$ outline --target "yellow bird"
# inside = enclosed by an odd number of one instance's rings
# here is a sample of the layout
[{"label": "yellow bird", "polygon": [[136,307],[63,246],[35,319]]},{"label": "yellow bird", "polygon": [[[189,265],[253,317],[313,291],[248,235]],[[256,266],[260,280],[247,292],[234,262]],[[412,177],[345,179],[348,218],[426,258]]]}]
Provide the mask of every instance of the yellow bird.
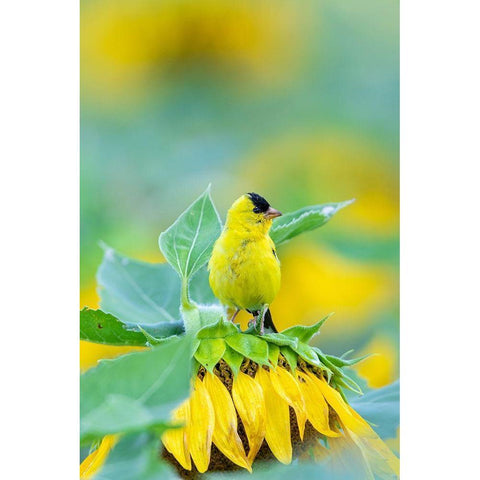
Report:
[{"label": "yellow bird", "polygon": [[265,326],[276,332],[270,313],[269,306],[279,291],[281,279],[280,265],[273,242],[269,235],[269,231],[272,225],[272,220],[282,214],[270,206],[268,202],[261,196],[255,193],[248,193],[236,200],[227,213],[227,218],[225,226],[214,246],[211,258],[208,265],[210,285],[216,297],[226,306],[236,310],[231,320],[232,322],[240,310],[246,310],[254,315],[256,329],[263,335]]}]

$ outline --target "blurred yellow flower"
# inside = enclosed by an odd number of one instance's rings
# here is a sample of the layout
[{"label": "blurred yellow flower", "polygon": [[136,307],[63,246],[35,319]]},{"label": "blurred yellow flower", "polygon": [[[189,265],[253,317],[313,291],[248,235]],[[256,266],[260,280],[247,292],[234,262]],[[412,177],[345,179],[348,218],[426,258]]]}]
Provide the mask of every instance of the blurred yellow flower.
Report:
[{"label": "blurred yellow flower", "polygon": [[99,344],[80,340],[80,368],[82,372],[92,367],[96,366],[99,360],[115,358],[124,354],[136,351],[140,351],[144,349],[143,347],[115,346]]},{"label": "blurred yellow flower", "polygon": [[[81,44],[82,84],[91,92],[111,96],[118,101],[120,95],[147,95],[149,86],[158,86],[157,80],[163,78],[179,69],[200,67],[217,75],[228,74],[233,80],[240,75],[243,80],[267,78],[270,85],[291,72],[295,63],[300,57],[298,53],[299,33],[305,30],[306,11],[305,7],[300,10],[292,3],[278,0],[230,2],[222,0],[99,0],[82,3],[81,24]],[[301,13],[304,18],[303,22],[299,17]]]},{"label": "blurred yellow flower", "polygon": [[358,353],[358,357],[366,354],[374,352],[375,354],[367,358],[363,361],[353,367],[358,373],[362,377],[366,379],[370,388],[380,388],[393,382],[398,376],[398,353],[396,345],[392,339],[384,335],[377,335]]}]

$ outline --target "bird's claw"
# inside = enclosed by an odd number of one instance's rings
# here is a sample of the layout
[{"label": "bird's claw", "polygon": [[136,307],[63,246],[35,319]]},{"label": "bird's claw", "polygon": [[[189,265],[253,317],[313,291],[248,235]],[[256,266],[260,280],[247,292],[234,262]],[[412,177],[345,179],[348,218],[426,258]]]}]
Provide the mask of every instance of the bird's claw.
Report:
[{"label": "bird's claw", "polygon": [[264,329],[263,322],[258,318],[254,318],[248,322],[249,329],[247,330],[255,332],[260,335],[264,335]]}]

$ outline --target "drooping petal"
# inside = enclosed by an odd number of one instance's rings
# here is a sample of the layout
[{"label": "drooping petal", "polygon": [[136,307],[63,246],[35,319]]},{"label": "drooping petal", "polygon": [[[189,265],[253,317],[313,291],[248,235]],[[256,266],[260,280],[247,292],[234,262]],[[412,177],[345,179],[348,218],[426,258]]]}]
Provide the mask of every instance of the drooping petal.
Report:
[{"label": "drooping petal", "polygon": [[365,421],[355,410],[348,406],[348,408],[354,417],[365,422],[365,428],[367,431],[360,435],[352,431],[347,428],[349,435],[361,451],[363,456],[377,477],[381,479],[388,479],[392,478],[392,474],[399,476],[400,465],[399,460],[373,429]]},{"label": "drooping petal", "polygon": [[368,424],[361,417],[357,418],[352,414],[348,406],[341,396],[339,392],[332,387],[325,381],[317,377],[313,374],[307,373],[309,377],[320,390],[328,403],[337,414],[341,421],[347,428],[360,435],[368,433]]},{"label": "drooping petal", "polygon": [[264,440],[266,431],[266,412],[264,396],[260,384],[251,377],[241,372],[239,372],[233,383],[232,394],[235,406],[244,426],[248,440],[250,449],[248,455],[248,460],[251,465]]},{"label": "drooping petal", "polygon": [[319,432],[329,437],[339,437],[341,434],[332,430],[329,424],[329,411],[328,406],[319,387],[315,385],[314,381],[307,375],[298,370],[296,373],[299,378],[299,387],[304,397],[307,416],[308,419],[314,428]]},{"label": "drooping petal", "polygon": [[399,460],[364,419],[346,403],[338,392],[324,381],[310,374],[310,378],[316,378],[316,383],[322,391],[327,401],[335,411],[339,418],[346,436],[350,437],[360,450],[365,461],[367,471],[372,471],[371,478],[377,477],[383,479],[391,479],[393,475],[399,476]]},{"label": "drooping petal", "polygon": [[360,478],[366,480],[376,480],[369,465],[365,461],[361,452],[356,445],[348,435],[328,439],[328,448],[318,445],[315,446],[312,453],[315,461],[324,462],[325,467],[331,472],[333,478]]},{"label": "drooping petal", "polygon": [[[162,442],[167,450],[167,451],[171,453],[184,469],[191,470],[191,461],[187,442],[186,427],[183,426],[178,428],[169,429],[164,432],[161,438]],[[172,419],[180,424],[187,424],[189,419],[189,402],[187,400],[178,408],[172,413]]]},{"label": "drooping petal", "polygon": [[227,389],[222,383],[216,375],[207,372],[204,379],[204,383],[210,397],[215,413],[215,424],[213,432],[213,442],[224,455],[236,464],[251,471],[251,467],[248,461],[240,438],[237,431],[237,414],[231,397]]},{"label": "drooping petal", "polygon": [[269,374],[263,368],[259,368],[256,373],[255,380],[259,383],[262,388],[264,396],[267,415],[265,438],[271,451],[278,460],[282,463],[287,464],[291,463],[292,457],[292,451],[290,427],[290,416],[288,403],[275,391],[271,382]]},{"label": "drooping petal", "polygon": [[294,376],[290,374],[287,370],[281,367],[274,369],[270,369],[270,379],[275,390],[294,410],[296,414],[300,437],[303,440],[305,425],[307,418],[305,402],[297,381]]},{"label": "drooping petal", "polygon": [[99,469],[103,464],[108,454],[114,446],[117,440],[117,435],[106,435],[102,440],[98,448],[84,459],[80,466],[80,479],[85,480],[90,479]]},{"label": "drooping petal", "polygon": [[210,461],[212,438],[215,422],[215,415],[210,397],[202,381],[197,377],[195,381],[194,388],[190,400],[190,418],[187,427],[187,436],[190,453],[197,469],[201,473],[207,471]]}]

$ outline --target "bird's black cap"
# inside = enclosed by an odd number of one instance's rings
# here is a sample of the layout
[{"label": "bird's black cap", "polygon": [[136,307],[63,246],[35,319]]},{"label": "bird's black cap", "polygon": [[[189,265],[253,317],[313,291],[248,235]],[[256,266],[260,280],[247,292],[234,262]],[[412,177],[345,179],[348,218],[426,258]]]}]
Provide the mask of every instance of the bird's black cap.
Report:
[{"label": "bird's black cap", "polygon": [[250,198],[255,207],[253,211],[256,213],[263,213],[267,211],[270,206],[270,205],[267,200],[258,194],[253,192],[251,192],[247,194]]}]

